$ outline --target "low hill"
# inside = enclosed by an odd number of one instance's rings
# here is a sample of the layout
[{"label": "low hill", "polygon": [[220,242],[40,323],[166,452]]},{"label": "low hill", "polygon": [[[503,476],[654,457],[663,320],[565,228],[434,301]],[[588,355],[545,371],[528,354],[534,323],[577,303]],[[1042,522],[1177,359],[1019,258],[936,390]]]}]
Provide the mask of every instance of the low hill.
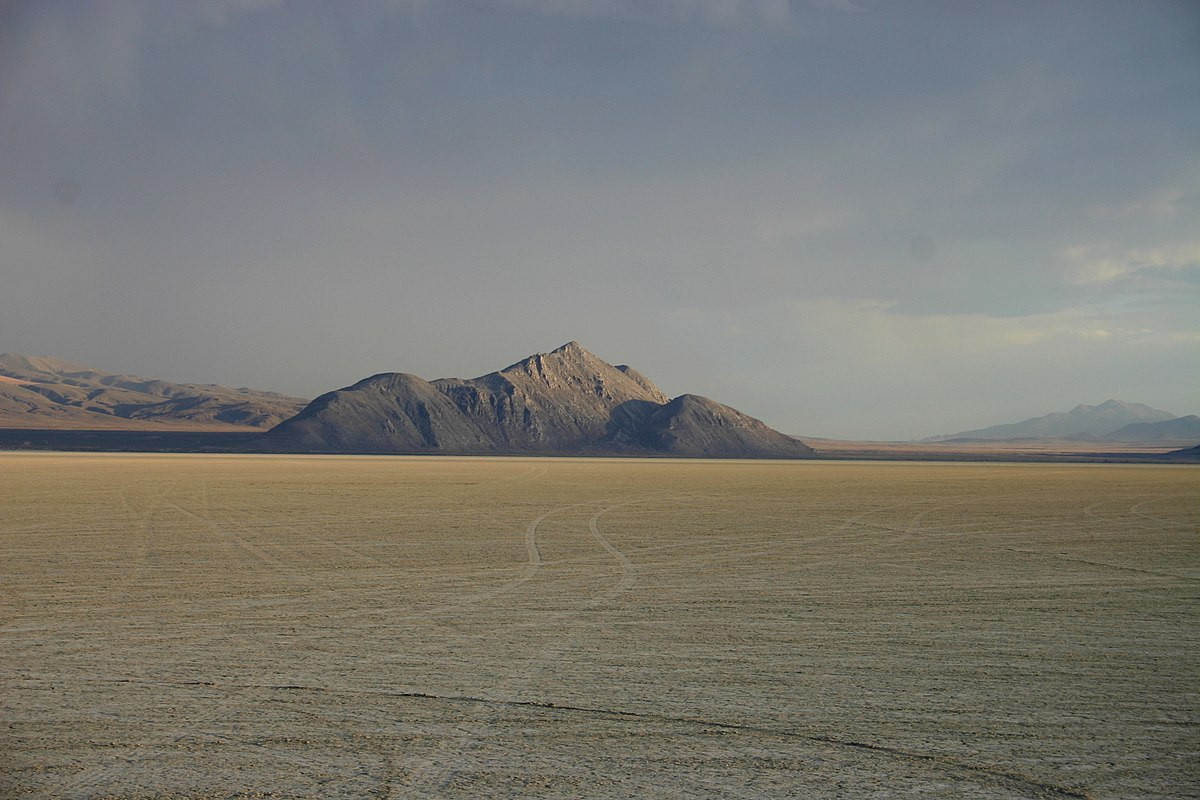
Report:
[{"label": "low hill", "polygon": [[1166,457],[1181,460],[1200,461],[1200,444],[1192,447],[1174,451],[1166,454]]},{"label": "low hill", "polygon": [[306,404],[300,399],[258,390],[202,384],[180,384],[135,376],[110,373],[49,357],[34,357],[5,353],[0,355],[0,428],[18,429],[223,430],[267,429],[298,412]]},{"label": "low hill", "polygon": [[801,442],[731,408],[701,397],[685,394],[670,401],[650,380],[627,366],[612,366],[573,341],[549,353],[533,355],[500,371],[471,379],[452,378],[429,381],[404,373],[382,373],[317,398],[299,414],[275,427],[265,438],[272,450],[313,452],[618,454],[704,457],[795,458],[814,457],[814,452]]},{"label": "low hill", "polygon": [[1067,412],[1057,412],[1012,423],[930,437],[922,441],[935,442],[961,439],[968,440],[1051,439],[1103,437],[1133,423],[1159,422],[1174,419],[1176,415],[1138,403],[1128,403],[1111,399],[1099,405],[1079,405]]}]

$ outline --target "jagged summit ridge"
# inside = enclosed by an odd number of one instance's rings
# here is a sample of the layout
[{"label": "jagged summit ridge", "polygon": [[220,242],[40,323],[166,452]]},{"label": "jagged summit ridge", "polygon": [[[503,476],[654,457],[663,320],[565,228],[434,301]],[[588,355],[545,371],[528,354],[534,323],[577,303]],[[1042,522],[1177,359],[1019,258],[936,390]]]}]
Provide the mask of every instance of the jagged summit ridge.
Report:
[{"label": "jagged summit ridge", "polygon": [[641,399],[642,395],[661,403],[669,400],[652,382],[627,366],[615,367],[586,350],[577,341],[571,341],[548,353],[534,354],[499,371],[474,379],[491,383],[507,381],[516,385],[532,381],[549,388],[566,388],[573,385],[590,386],[599,394],[622,395]]},{"label": "jagged summit ridge", "polygon": [[267,437],[280,449],[309,451],[586,454],[591,453],[659,454],[723,457],[810,457],[814,454],[806,445],[724,405],[690,394],[671,400],[649,380],[628,366],[615,367],[572,341],[550,352],[534,354],[500,370],[470,379],[446,378],[430,381],[401,373],[382,373],[318,398],[299,414],[276,427]]}]

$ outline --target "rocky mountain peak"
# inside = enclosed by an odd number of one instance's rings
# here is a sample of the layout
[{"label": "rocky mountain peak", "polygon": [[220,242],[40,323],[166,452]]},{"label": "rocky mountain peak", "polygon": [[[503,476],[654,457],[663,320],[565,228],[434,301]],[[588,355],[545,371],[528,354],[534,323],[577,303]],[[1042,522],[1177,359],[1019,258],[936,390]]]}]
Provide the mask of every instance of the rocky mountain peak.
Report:
[{"label": "rocky mountain peak", "polygon": [[612,407],[631,400],[661,403],[667,399],[652,383],[636,373],[615,367],[573,341],[547,353],[534,354],[497,372],[473,380],[492,389],[529,397],[537,396],[539,405],[549,404],[563,408],[594,406]]},{"label": "rocky mountain peak", "polygon": [[561,373],[574,372],[594,372],[606,367],[613,368],[575,342],[571,341],[547,353],[536,353],[499,371],[502,375],[513,371],[529,374],[543,374],[548,371]]}]

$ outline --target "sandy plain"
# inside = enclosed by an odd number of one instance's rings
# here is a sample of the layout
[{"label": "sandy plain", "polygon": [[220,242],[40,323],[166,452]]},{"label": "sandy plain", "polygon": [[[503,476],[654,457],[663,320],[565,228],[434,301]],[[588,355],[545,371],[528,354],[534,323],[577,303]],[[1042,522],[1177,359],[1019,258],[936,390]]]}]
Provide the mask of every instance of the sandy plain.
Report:
[{"label": "sandy plain", "polygon": [[226,456],[0,453],[0,797],[128,798],[143,797],[882,797],[1069,798],[1196,797],[1200,792],[1200,470],[1192,466]]},{"label": "sandy plain", "polygon": [[1023,440],[924,442],[881,442],[834,440],[799,437],[823,455],[836,458],[888,460],[913,460],[1010,461],[1059,459],[1081,461],[1097,461],[1165,454],[1195,445],[1193,441],[1165,442],[1112,442],[1097,440]]}]

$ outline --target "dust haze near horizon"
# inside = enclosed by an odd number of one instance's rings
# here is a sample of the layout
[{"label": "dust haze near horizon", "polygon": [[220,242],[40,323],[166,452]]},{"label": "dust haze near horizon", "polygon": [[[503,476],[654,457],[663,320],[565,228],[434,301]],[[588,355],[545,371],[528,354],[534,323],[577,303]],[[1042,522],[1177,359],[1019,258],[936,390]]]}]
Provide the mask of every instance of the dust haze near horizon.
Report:
[{"label": "dust haze near horizon", "polygon": [[431,378],[479,375],[574,339],[610,363],[630,363],[672,395],[692,391],[731,405],[789,433],[846,438],[912,438],[1022,419],[1113,397],[1189,415],[1200,397],[1200,10],[1193,3],[886,3],[869,0],[505,0],[464,3],[412,0],[336,5],[264,0],[171,4],[9,2],[0,15],[0,348],[172,380],[247,385],[309,397],[385,370]]}]

